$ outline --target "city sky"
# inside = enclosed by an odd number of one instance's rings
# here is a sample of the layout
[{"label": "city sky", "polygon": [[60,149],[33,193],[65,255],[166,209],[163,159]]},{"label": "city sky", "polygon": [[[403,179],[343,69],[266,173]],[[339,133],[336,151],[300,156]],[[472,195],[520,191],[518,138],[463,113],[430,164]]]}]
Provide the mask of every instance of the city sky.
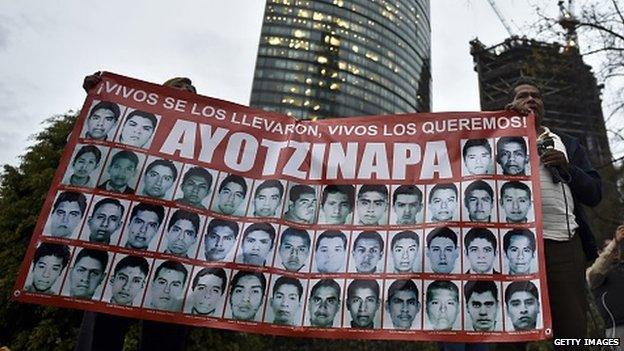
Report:
[{"label": "city sky", "polygon": [[[44,128],[43,121],[51,116],[80,108],[86,95],[81,87],[84,76],[99,70],[105,70],[160,84],[171,76],[189,76],[200,94],[248,105],[265,0],[213,0],[200,2],[185,0],[175,2],[150,0],[90,2],[77,0],[36,2],[0,0],[0,86],[0,150],[0,164],[18,165],[18,158],[32,142],[31,136]],[[468,42],[477,36],[486,46],[497,44],[509,36],[486,0],[431,0],[432,46],[432,111],[479,111],[478,86]],[[503,0],[496,3],[516,34],[530,36],[537,31],[530,26],[538,19],[532,6],[543,5],[547,13],[556,17],[558,11],[553,1],[541,0]]]}]

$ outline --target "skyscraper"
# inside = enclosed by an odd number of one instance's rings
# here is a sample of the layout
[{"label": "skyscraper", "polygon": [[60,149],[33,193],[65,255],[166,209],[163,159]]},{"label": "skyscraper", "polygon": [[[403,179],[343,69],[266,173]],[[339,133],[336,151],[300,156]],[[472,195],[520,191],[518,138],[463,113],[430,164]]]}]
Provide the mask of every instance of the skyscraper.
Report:
[{"label": "skyscraper", "polygon": [[267,0],[258,53],[250,102],[251,106],[282,113],[301,119],[403,113],[430,110],[430,41],[429,0]]}]

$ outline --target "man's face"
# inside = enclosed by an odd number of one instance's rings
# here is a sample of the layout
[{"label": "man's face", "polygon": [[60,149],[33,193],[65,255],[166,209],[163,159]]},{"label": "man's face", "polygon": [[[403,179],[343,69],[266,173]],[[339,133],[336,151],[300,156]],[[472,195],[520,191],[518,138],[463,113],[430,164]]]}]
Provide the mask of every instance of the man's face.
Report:
[{"label": "man's face", "polygon": [[310,325],[318,327],[333,327],[334,319],[338,311],[340,303],[339,292],[332,288],[327,286],[322,286],[317,289],[309,299],[308,307],[309,311]]},{"label": "man's face", "polygon": [[527,214],[531,206],[531,200],[527,192],[523,189],[511,188],[507,188],[503,193],[500,201],[506,215],[506,221],[510,223],[522,223],[527,221]]},{"label": "man's face", "polygon": [[396,241],[394,246],[392,248],[392,256],[394,267],[396,272],[413,272],[415,263],[418,253],[418,248],[419,244],[416,240],[409,238],[403,238]]},{"label": "man's face", "polygon": [[310,248],[308,244],[301,237],[293,235],[288,235],[283,237],[278,251],[283,265],[288,271],[299,271],[307,262],[309,256]]},{"label": "man's face", "polygon": [[218,199],[218,209],[224,214],[230,215],[234,213],[239,207],[245,198],[245,194],[241,185],[234,182],[230,182],[225,185],[217,195]]},{"label": "man's face", "polygon": [[380,244],[376,239],[358,239],[352,252],[357,272],[360,273],[370,273],[375,271],[378,263],[381,259],[382,255]]},{"label": "man's face", "polygon": [[275,188],[264,188],[257,193],[253,200],[254,206],[254,215],[258,217],[271,217],[275,216],[277,208],[281,201],[281,195],[279,189]]},{"label": "man's face", "polygon": [[122,215],[121,208],[115,204],[105,203],[96,209],[87,221],[90,231],[89,240],[93,242],[109,243],[112,235],[122,225]]},{"label": "man's face", "polygon": [[162,268],[153,282],[151,288],[151,307],[157,309],[169,311],[174,311],[178,308],[178,304],[180,301],[184,290],[185,276],[183,272],[166,268]]},{"label": "man's face", "polygon": [[93,170],[97,167],[98,163],[97,159],[94,153],[90,152],[87,152],[74,159],[72,165],[73,171],[73,175],[80,177],[88,177]]},{"label": "man's face", "polygon": [[191,204],[195,206],[200,206],[202,201],[209,194],[210,187],[205,178],[197,175],[193,175],[186,178],[181,187],[183,194],[183,198],[186,203]]},{"label": "man's face", "polygon": [[509,264],[510,274],[529,274],[531,267],[531,263],[534,258],[534,252],[531,248],[529,239],[523,236],[512,236],[510,240],[510,244],[506,252],[506,254]]},{"label": "man's face", "polygon": [[444,237],[436,237],[431,241],[430,245],[427,249],[427,256],[430,261],[431,269],[436,273],[450,273],[454,268],[456,260],[458,256],[457,248],[451,239]]},{"label": "man's face", "polygon": [[264,292],[260,281],[257,277],[250,275],[240,277],[234,288],[230,297],[230,304],[233,318],[239,320],[245,320],[250,321],[254,319],[262,303],[263,296]]},{"label": "man's face", "polygon": [[502,168],[504,174],[509,175],[520,175],[525,173],[525,167],[529,160],[523,148],[519,143],[515,142],[506,142],[502,147],[498,156],[498,161]]},{"label": "man's face", "polygon": [[38,292],[48,293],[55,283],[61,273],[63,268],[62,263],[62,258],[52,255],[48,255],[40,258],[34,265],[32,269],[32,287]]},{"label": "man's face", "polygon": [[115,115],[111,110],[100,108],[94,111],[93,111],[87,120],[87,126],[88,132],[91,138],[99,140],[104,140],[107,136],[108,133],[116,123]]},{"label": "man's face", "polygon": [[387,301],[387,306],[394,328],[406,330],[411,328],[420,306],[416,293],[410,290],[400,290],[395,292],[393,296]]},{"label": "man's face", "polygon": [[470,174],[474,175],[478,175],[487,174],[490,168],[491,160],[491,153],[486,147],[482,146],[472,146],[467,149],[464,161],[466,168]]},{"label": "man's face", "polygon": [[340,237],[334,237],[332,238],[324,238],[319,241],[318,248],[316,251],[316,259],[317,270],[322,273],[334,273],[342,271],[345,259],[346,252],[344,247],[345,243]]},{"label": "man's face", "polygon": [[459,307],[459,301],[456,293],[447,289],[434,289],[432,292],[432,298],[426,302],[426,308],[427,316],[433,330],[451,330],[458,315]]},{"label": "man's face", "polygon": [[474,222],[485,222],[490,221],[490,218],[493,206],[493,200],[487,191],[478,189],[476,189],[471,191],[466,199],[467,206],[469,215],[469,219]]},{"label": "man's face", "polygon": [[312,223],[314,220],[316,212],[317,200],[314,194],[301,194],[298,199],[294,202],[289,202],[289,212],[292,214],[294,221],[302,223]]},{"label": "man's face", "polygon": [[467,311],[472,322],[473,328],[476,331],[493,331],[496,325],[496,321],[498,309],[498,303],[495,296],[493,295],[491,291],[486,291],[482,293],[473,292],[470,298],[467,302]]},{"label": "man's face", "polygon": [[540,306],[537,298],[528,292],[524,291],[517,291],[510,296],[507,306],[508,315],[511,320],[515,330],[526,330],[535,329]]},{"label": "man's face", "polygon": [[236,242],[236,233],[230,228],[226,226],[216,226],[211,232],[206,235],[205,252],[206,259],[209,261],[223,261]]},{"label": "man's face", "polygon": [[387,207],[387,200],[385,195],[375,191],[369,191],[358,196],[358,215],[361,224],[368,225],[378,225],[383,216],[385,215]]},{"label": "man's face", "polygon": [[136,164],[130,160],[125,158],[121,158],[110,164],[107,170],[110,178],[110,183],[114,186],[118,188],[125,187],[134,176],[136,171]]},{"label": "man's face", "polygon": [[430,210],[432,214],[432,221],[448,221],[452,220],[455,212],[457,201],[457,196],[456,192],[451,189],[436,189],[431,195],[429,200],[430,206]]},{"label": "man's face", "polygon": [[284,325],[295,325],[294,319],[300,306],[300,296],[296,286],[289,284],[282,284],[273,294],[273,296],[270,300],[270,305],[274,315],[274,319],[273,323]]},{"label": "man's face", "polygon": [[134,116],[125,122],[125,123],[121,133],[121,141],[125,144],[134,146],[139,147],[143,147],[147,143],[151,136],[154,130],[154,126],[150,120],[146,118],[139,116]]},{"label": "man's face", "polygon": [[187,255],[190,247],[196,242],[197,236],[197,231],[193,224],[188,220],[180,219],[169,229],[166,236],[167,240],[167,251],[175,255],[182,256]]},{"label": "man's face", "polygon": [[99,285],[104,277],[104,268],[100,261],[90,257],[83,257],[75,263],[70,273],[70,279],[69,283],[70,287],[70,296],[80,298],[91,299],[96,289]]},{"label": "man's face", "polygon": [[262,230],[256,230],[249,233],[243,240],[242,246],[243,262],[247,264],[262,266],[268,257],[268,255],[272,247],[272,240],[270,234]]},{"label": "man's face", "polygon": [[484,274],[488,273],[492,270],[495,256],[496,254],[496,250],[488,240],[481,238],[475,238],[466,249],[469,263],[470,261],[471,272],[475,274]]},{"label": "man's face", "polygon": [[139,267],[126,266],[118,271],[111,279],[112,293],[111,302],[122,305],[132,305],[135,298],[142,290],[144,286],[146,277]]},{"label": "man's face", "polygon": [[144,193],[151,197],[158,198],[162,198],[170,188],[173,184],[175,180],[172,170],[168,167],[163,165],[156,165],[146,172],[144,180]]},{"label": "man's face", "polygon": [[215,275],[208,274],[199,278],[197,284],[190,297],[193,308],[193,313],[208,315],[214,315],[215,311],[218,306],[223,294],[222,286],[223,280]]},{"label": "man's face", "polygon": [[422,205],[418,196],[416,195],[404,194],[400,194],[396,196],[396,201],[394,202],[393,209],[396,215],[397,219],[397,224],[416,224],[416,214],[421,211]]},{"label": "man's face", "polygon": [[530,85],[524,84],[517,86],[514,90],[515,95],[514,98],[514,104],[526,110],[531,110],[536,116],[536,125],[539,126],[544,115],[544,105],[541,93],[537,87]]},{"label": "man's face", "polygon": [[346,218],[350,214],[352,210],[352,206],[349,200],[347,195],[342,193],[336,192],[338,193],[328,193],[326,197],[326,201],[323,203],[322,208],[325,218],[326,224],[345,224]]},{"label": "man's face", "polygon": [[52,236],[63,237],[67,237],[71,235],[76,227],[79,225],[82,218],[82,212],[78,203],[74,201],[62,201],[52,212],[50,216],[50,233]]},{"label": "man's face", "polygon": [[138,211],[136,215],[132,217],[128,226],[128,245],[133,248],[142,250],[147,249],[151,241],[159,229],[160,223],[159,218],[155,212],[149,211]]},{"label": "man's face", "polygon": [[347,306],[351,316],[353,324],[357,327],[363,328],[372,326],[373,324],[376,312],[379,306],[379,299],[372,289],[368,288],[357,288],[347,302]]}]

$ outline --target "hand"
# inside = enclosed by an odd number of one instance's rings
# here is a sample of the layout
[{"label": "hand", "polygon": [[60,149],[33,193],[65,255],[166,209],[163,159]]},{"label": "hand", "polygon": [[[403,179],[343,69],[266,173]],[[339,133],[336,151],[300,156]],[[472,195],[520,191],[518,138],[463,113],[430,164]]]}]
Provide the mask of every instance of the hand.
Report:
[{"label": "hand", "polygon": [[569,171],[569,164],[564,153],[558,150],[552,149],[548,149],[540,156],[540,160],[544,166],[548,167],[552,166],[561,169],[565,171]]},{"label": "hand", "polygon": [[518,103],[517,103],[513,101],[509,103],[505,106],[506,111],[507,110],[512,110],[516,112],[521,115],[525,116],[533,112],[532,110],[522,106]]},{"label": "hand", "polygon": [[98,71],[91,75],[86,76],[84,79],[83,84],[83,88],[87,93],[97,85],[101,82],[102,78],[101,77],[101,72]]},{"label": "hand", "polygon": [[616,230],[615,234],[614,235],[614,239],[618,245],[624,241],[624,225],[620,225]]}]

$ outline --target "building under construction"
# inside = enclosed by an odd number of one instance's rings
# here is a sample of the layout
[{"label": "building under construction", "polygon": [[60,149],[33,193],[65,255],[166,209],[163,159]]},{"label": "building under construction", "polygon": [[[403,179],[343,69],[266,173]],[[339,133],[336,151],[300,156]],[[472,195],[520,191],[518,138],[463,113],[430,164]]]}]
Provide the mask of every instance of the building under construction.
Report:
[{"label": "building under construction", "polygon": [[544,98],[546,113],[543,123],[547,126],[579,138],[584,146],[588,149],[592,162],[597,166],[609,163],[612,157],[609,147],[601,105],[600,95],[602,86],[598,85],[589,65],[584,63],[577,49],[555,43],[551,44],[524,38],[512,37],[497,45],[488,48],[477,39],[471,41],[471,50],[479,82],[481,110],[501,110],[511,101],[510,91],[520,77],[530,77],[540,86]]}]

